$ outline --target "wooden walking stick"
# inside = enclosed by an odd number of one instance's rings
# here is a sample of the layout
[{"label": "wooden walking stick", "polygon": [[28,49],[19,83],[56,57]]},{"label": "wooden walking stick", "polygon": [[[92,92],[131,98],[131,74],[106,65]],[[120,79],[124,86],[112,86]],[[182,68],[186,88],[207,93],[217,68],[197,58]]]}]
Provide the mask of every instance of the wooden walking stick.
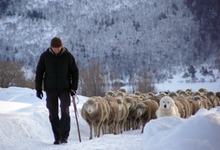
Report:
[{"label": "wooden walking stick", "polygon": [[72,96],[72,100],[75,114],[76,121],[78,132],[79,142],[81,142],[81,138],[79,126],[77,113],[77,109],[76,105],[75,98],[76,93],[74,91],[74,95]]}]

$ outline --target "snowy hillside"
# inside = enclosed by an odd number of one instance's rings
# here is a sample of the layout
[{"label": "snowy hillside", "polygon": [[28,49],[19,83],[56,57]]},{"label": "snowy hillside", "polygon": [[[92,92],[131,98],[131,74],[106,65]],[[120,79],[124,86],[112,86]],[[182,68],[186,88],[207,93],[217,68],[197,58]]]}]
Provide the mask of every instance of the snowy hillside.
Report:
[{"label": "snowy hillside", "polygon": [[[105,68],[112,68],[124,75],[132,71],[130,68],[135,68],[134,72],[139,72],[143,70],[150,70],[155,74],[159,74],[158,70],[170,69],[176,66],[184,67],[190,64],[211,63],[216,59],[217,45],[213,42],[208,33],[201,37],[200,29],[200,25],[196,17],[188,7],[189,4],[191,10],[197,3],[190,4],[185,0],[146,0],[141,0],[137,1],[131,0],[123,0],[119,1],[111,0],[106,1],[100,0],[95,1],[87,0],[67,0],[63,1],[57,0],[36,0],[32,1],[26,0],[19,1],[7,0],[0,1],[1,10],[0,15],[0,45],[1,47],[0,60],[22,61],[26,65],[34,70],[40,54],[49,46],[50,39],[54,36],[60,36],[63,40],[64,44],[76,57],[78,64],[83,66],[94,59],[102,63]],[[204,43],[203,37],[206,38]],[[130,64],[129,68],[126,64]]]}]

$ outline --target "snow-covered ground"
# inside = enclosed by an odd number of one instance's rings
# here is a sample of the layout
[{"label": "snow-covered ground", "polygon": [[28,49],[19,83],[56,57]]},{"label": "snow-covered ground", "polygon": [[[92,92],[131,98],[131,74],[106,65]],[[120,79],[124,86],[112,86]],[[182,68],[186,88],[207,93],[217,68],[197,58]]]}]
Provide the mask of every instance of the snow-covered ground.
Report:
[{"label": "snow-covered ground", "polygon": [[[142,149],[143,145],[141,144],[143,135],[140,130],[129,131],[119,135],[103,135],[99,138],[89,140],[89,128],[87,124],[81,117],[80,112],[82,105],[88,98],[78,95],[76,99],[78,111],[79,124],[82,142],[80,144],[78,137],[75,116],[73,106],[70,107],[71,111],[71,131],[68,143],[69,144],[55,145],[52,144],[54,140],[51,128],[48,117],[48,112],[45,105],[45,93],[43,101],[35,97],[35,90],[30,89],[26,88],[14,87],[9,88],[0,88],[0,150],[58,150],[62,149],[67,150],[92,150],[103,149],[107,150],[118,149],[136,149],[134,148]],[[134,143],[132,144],[125,144],[127,143]]]},{"label": "snow-covered ground", "polygon": [[183,90],[190,89],[193,91],[197,91],[201,88],[204,88],[208,90],[208,91],[219,92],[220,90],[220,81],[219,72],[216,68],[213,72],[214,76],[209,75],[203,76],[198,70],[195,75],[195,76],[197,79],[194,83],[191,78],[192,77],[183,78],[183,73],[177,74],[173,76],[173,79],[169,79],[163,83],[155,84],[156,90],[159,91],[176,91],[181,89]]},{"label": "snow-covered ground", "polygon": [[[71,131],[68,143],[69,144],[53,145],[53,137],[48,117],[48,112],[45,105],[45,95],[43,101],[35,97],[35,90],[26,88],[14,87],[8,88],[0,88],[0,150],[61,150],[59,149],[67,150],[121,150],[168,150],[218,150],[220,146],[220,107],[215,108],[210,110],[200,109],[197,114],[187,119],[183,119],[174,117],[165,117],[150,121],[146,126],[143,134],[138,130],[127,131],[122,134],[118,135],[107,134],[95,139],[89,140],[89,129],[87,124],[81,117],[80,112],[82,105],[87,99],[85,96],[78,95],[76,99],[78,111],[78,117],[82,141],[80,144],[78,137],[73,107],[71,104]],[[216,90],[219,91],[218,85]],[[190,87],[194,87],[192,83]],[[206,87],[209,87],[208,82]]]}]

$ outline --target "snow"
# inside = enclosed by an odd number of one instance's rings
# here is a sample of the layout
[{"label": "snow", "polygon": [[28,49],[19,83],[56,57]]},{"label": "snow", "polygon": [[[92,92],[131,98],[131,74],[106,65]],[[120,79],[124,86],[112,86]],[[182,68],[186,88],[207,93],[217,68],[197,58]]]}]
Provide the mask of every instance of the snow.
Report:
[{"label": "snow", "polygon": [[[71,122],[71,130],[68,142],[67,144],[53,145],[53,136],[48,116],[48,110],[46,109],[45,94],[43,100],[38,99],[35,95],[35,90],[27,88],[15,87],[11,87],[7,88],[0,88],[0,150],[30,150],[28,149],[36,150],[84,150],[120,150],[162,150],[218,150],[220,146],[220,107],[214,108],[210,110],[201,109],[193,116],[186,119],[174,117],[165,117],[152,120],[145,126],[143,135],[140,129],[123,132],[122,134],[116,135],[111,134],[101,135],[100,137],[89,140],[89,128],[86,122],[82,118],[80,113],[83,103],[89,98],[79,95],[76,96],[77,110],[80,130],[82,142],[79,142],[74,111],[72,104],[70,108]],[[193,87],[194,84],[188,83],[189,87]],[[215,91],[219,91],[219,86],[218,89],[214,89]],[[205,84],[209,87],[209,82]]]},{"label": "snow", "polygon": [[185,78],[182,77],[183,73],[182,74],[180,73],[173,76],[173,79],[169,79],[163,83],[155,84],[156,90],[157,91],[176,91],[181,89],[183,90],[190,89],[193,91],[197,91],[201,88],[204,88],[208,90],[208,91],[219,92],[220,90],[220,84],[217,83],[220,83],[219,71],[217,69],[213,69],[214,78],[212,75],[203,76],[198,70],[195,75],[197,79],[196,83],[192,81],[191,77]]},{"label": "snow", "polygon": [[[28,149],[37,150],[57,150],[62,148],[66,150],[83,149],[87,150],[89,149],[93,150],[102,149],[133,149],[137,147],[142,150],[141,142],[142,135],[140,130],[129,131],[119,135],[103,135],[99,138],[96,138],[92,140],[89,140],[89,128],[87,124],[81,117],[80,112],[82,105],[88,98],[83,96],[78,95],[76,99],[78,114],[79,124],[82,142],[80,144],[78,137],[76,125],[75,115],[72,104],[70,108],[71,112],[71,132],[69,138],[68,144],[58,145],[54,145],[52,144],[54,140],[51,128],[48,117],[48,112],[46,108],[45,97],[45,92],[43,101],[35,97],[35,90],[30,89],[26,88],[14,87],[7,88],[0,88],[0,149],[3,150],[24,150]],[[136,144],[129,145],[126,144],[127,142]],[[139,146],[135,145],[138,144]]]},{"label": "snow", "polygon": [[[167,150],[215,150],[219,149],[220,143],[220,116],[219,111],[220,113],[220,107],[209,110],[201,109],[193,116],[187,119],[183,119],[174,117],[168,117],[160,118],[156,120],[153,120],[145,127],[143,140],[145,144],[145,149],[158,150],[160,149]],[[159,144],[151,144],[155,141]]]}]

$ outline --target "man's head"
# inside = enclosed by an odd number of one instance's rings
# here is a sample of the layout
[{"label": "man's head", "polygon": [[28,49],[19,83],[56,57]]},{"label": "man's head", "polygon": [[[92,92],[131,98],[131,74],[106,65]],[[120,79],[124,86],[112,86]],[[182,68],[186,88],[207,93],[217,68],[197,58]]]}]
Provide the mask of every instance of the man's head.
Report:
[{"label": "man's head", "polygon": [[51,44],[50,45],[52,49],[55,54],[59,54],[61,50],[63,45],[62,46],[62,42],[60,38],[56,37],[55,37],[51,40]]},{"label": "man's head", "polygon": [[57,48],[62,47],[62,42],[60,38],[56,37],[54,37],[51,41],[51,42],[50,46],[54,48]]}]

